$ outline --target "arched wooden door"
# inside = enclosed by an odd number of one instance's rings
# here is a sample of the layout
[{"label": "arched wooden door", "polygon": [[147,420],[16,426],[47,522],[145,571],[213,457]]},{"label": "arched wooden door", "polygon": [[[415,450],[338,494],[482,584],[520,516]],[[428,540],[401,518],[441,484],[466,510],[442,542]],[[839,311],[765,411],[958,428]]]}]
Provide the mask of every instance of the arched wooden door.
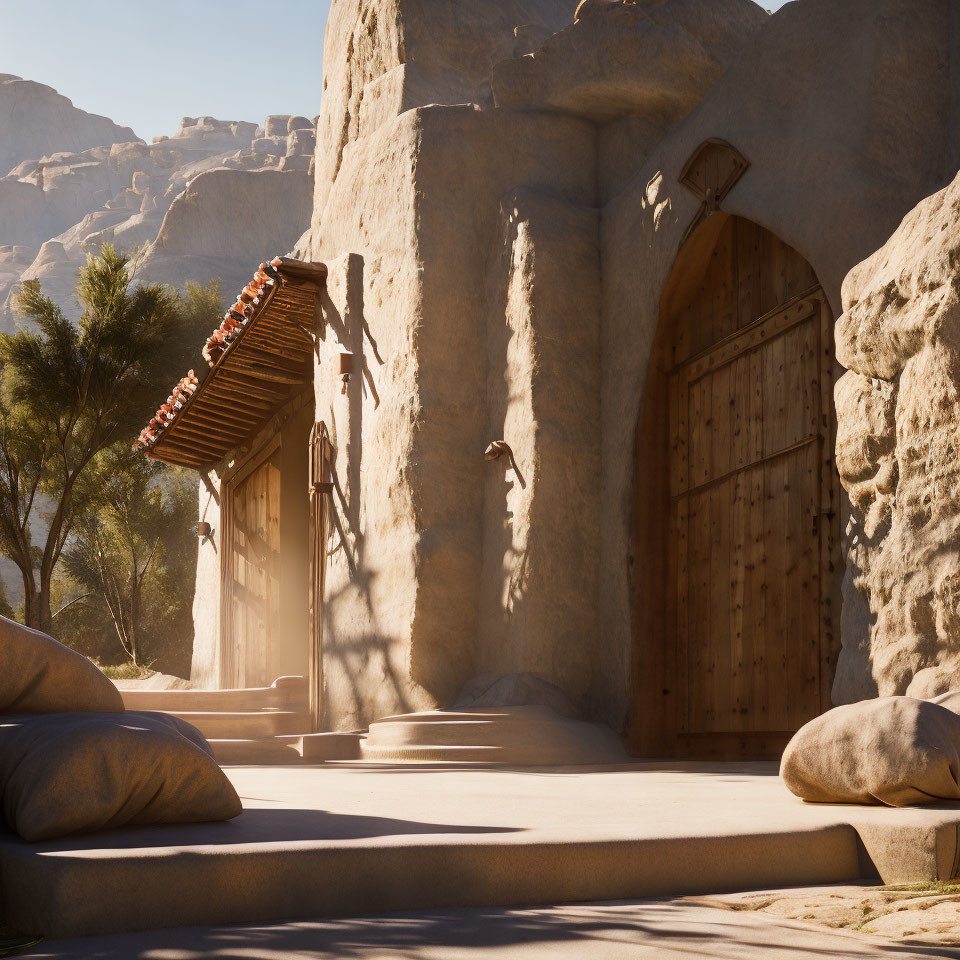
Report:
[{"label": "arched wooden door", "polygon": [[733,216],[716,221],[681,254],[662,309],[660,345],[667,447],[666,607],[662,619],[668,652],[674,749],[680,756],[777,757],[794,730],[830,706],[837,587],[838,487],[833,461],[832,324],[829,309],[814,272],[798,253],[758,225]]}]

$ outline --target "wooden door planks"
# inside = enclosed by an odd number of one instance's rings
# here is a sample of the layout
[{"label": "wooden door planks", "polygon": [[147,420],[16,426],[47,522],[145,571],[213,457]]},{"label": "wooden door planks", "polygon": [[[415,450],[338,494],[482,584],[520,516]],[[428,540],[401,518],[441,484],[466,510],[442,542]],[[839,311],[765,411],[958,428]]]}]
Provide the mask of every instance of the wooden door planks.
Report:
[{"label": "wooden door planks", "polygon": [[667,558],[671,574],[666,606],[675,651],[678,689],[677,729],[688,750],[712,755],[715,751],[773,756],[792,731],[829,705],[829,666],[835,656],[833,617],[837,584],[835,560],[839,536],[837,479],[832,460],[832,329],[824,298],[811,268],[790,247],[753,224],[729,217],[690,297],[675,301],[675,333],[669,354],[676,364],[668,385],[670,533]]},{"label": "wooden door planks", "polygon": [[280,622],[280,572],[279,563],[280,541],[279,524],[281,490],[280,455],[276,452],[246,477],[229,488],[230,507],[227,515],[229,527],[228,599],[229,621],[226,636],[230,655],[226,670],[230,684],[237,687],[268,686],[276,678],[271,646]]}]

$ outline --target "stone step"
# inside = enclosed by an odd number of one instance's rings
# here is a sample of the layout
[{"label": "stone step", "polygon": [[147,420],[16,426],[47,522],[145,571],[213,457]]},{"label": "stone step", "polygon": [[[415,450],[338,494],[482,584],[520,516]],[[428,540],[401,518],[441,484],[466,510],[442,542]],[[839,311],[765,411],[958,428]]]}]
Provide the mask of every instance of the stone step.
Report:
[{"label": "stone step", "polygon": [[495,746],[411,745],[397,746],[377,746],[364,743],[360,746],[363,760],[374,763],[444,763],[461,764],[465,763],[488,764],[510,762],[510,752],[503,747]]},{"label": "stone step", "polygon": [[407,720],[397,718],[386,721],[378,721],[370,727],[377,747],[405,747],[412,743],[441,747],[447,745],[452,747],[501,748],[516,744],[519,733],[515,728],[516,721],[480,718],[437,721],[433,718],[421,719],[415,716]]},{"label": "stone step", "polygon": [[[245,813],[231,822],[134,826],[30,844],[0,830],[0,894],[7,926],[53,938],[173,926],[274,920],[292,917],[339,917],[453,907],[611,900],[849,882],[877,873],[885,883],[953,877],[960,807],[905,809],[802,803],[778,781],[776,764],[682,764],[658,761],[579,770],[563,767],[531,769],[465,768],[363,764],[236,765],[225,770],[244,802]],[[223,939],[169,956],[239,955],[236,945]],[[553,930],[539,938],[548,956]],[[115,956],[133,957],[120,944]],[[270,953],[252,948],[249,957]]]},{"label": "stone step", "polygon": [[208,740],[218,762],[222,764],[286,764],[357,760],[361,758],[360,747],[361,735],[356,733],[332,733],[326,732],[251,739],[214,739]]},{"label": "stone step", "polygon": [[597,764],[623,762],[627,758],[618,737],[606,726],[561,717],[549,707],[536,705],[464,710],[436,710],[384,718],[371,724],[366,739],[361,742],[362,759],[370,762],[387,763],[441,762],[530,765],[553,764]]},{"label": "stone step", "polygon": [[209,739],[208,742],[213,750],[215,759],[221,764],[255,764],[259,765],[282,764],[280,765],[301,763],[302,757],[297,747],[300,738],[291,736],[251,739]]},{"label": "stone step", "polygon": [[279,710],[244,712],[165,710],[165,712],[178,717],[193,725],[210,740],[247,740],[267,738],[283,735],[300,735],[311,729],[311,718],[308,712]]},{"label": "stone step", "polygon": [[262,710],[299,710],[306,708],[308,693],[306,677],[292,676],[278,678],[270,687],[211,690],[172,690],[124,689],[120,691],[125,707],[130,710],[142,710],[178,713],[182,711],[199,712],[252,712]]}]

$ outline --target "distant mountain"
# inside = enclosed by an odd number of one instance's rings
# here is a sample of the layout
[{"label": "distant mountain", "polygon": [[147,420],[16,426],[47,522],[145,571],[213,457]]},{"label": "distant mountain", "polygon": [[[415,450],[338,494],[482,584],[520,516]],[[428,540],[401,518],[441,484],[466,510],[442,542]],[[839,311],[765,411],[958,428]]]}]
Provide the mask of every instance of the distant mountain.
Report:
[{"label": "distant mountain", "polygon": [[[210,117],[184,118],[174,135],[146,144],[109,120],[74,111],[97,122],[84,132],[88,140],[100,135],[106,139],[78,150],[67,145],[79,142],[75,128],[67,124],[64,138],[45,153],[21,160],[0,182],[0,328],[13,326],[13,298],[17,281],[39,278],[46,292],[71,314],[76,271],[87,255],[109,241],[127,252],[148,247],[140,277],[178,284],[188,280],[222,279],[226,295],[246,282],[258,259],[289,251],[310,223],[316,122],[305,117],[269,116],[261,127],[251,122],[218,120]],[[10,80],[0,83],[0,114],[5,90],[25,85],[43,92],[42,103],[52,98],[71,111],[68,100],[41,84]],[[0,147],[0,155],[20,155],[31,137],[19,131]],[[28,110],[20,125],[31,124]],[[204,176],[215,171],[231,171],[217,176]],[[262,183],[254,175],[270,173]]]},{"label": "distant mountain", "polygon": [[61,151],[79,152],[91,147],[136,140],[136,136],[130,128],[118,125],[106,117],[95,115],[74,107],[71,101],[49,86],[8,74],[0,74],[0,171],[9,171],[20,162]]},{"label": "distant mountain", "polygon": [[[109,241],[126,252],[142,251],[137,278],[173,284],[221,278],[225,297],[233,296],[248,282],[260,260],[289,252],[309,225],[312,207],[316,119],[285,115],[268,116],[264,123],[184,117],[173,136],[156,138],[148,145],[129,129],[74,108],[69,100],[45,85],[0,73],[0,329],[12,329],[16,321],[13,306],[17,283],[34,277],[69,316],[76,316],[74,290],[77,271],[87,256]],[[13,564],[0,557],[0,577],[14,606],[22,596],[20,577]]]}]

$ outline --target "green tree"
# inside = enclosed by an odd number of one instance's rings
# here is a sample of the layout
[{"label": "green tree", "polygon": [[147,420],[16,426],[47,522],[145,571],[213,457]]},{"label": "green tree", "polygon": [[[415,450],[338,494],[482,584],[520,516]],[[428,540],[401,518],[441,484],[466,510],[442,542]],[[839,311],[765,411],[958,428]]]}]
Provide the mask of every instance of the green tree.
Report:
[{"label": "green tree", "polygon": [[[96,623],[112,625],[114,652],[122,651],[126,658],[141,666],[145,657],[164,660],[164,668],[171,670],[185,644],[179,641],[190,632],[190,611],[197,546],[195,533],[196,487],[181,469],[166,467],[131,451],[126,443],[109,447],[92,462],[85,482],[94,488],[89,494],[86,508],[77,520],[72,543],[64,553],[63,568]],[[70,643],[69,621],[57,630]]]},{"label": "green tree", "polygon": [[[162,286],[134,283],[129,259],[107,244],[96,257],[91,255],[79,272],[75,295],[82,312],[74,324],[34,281],[25,283],[17,299],[18,310],[35,328],[0,335],[0,550],[17,564],[24,582],[24,622],[47,633],[52,629],[51,586],[55,570],[77,518],[95,502],[96,484],[84,482],[94,458],[113,444],[130,441],[194,356],[205,329],[213,325],[220,308],[218,287],[192,286],[182,295]],[[38,516],[46,532],[33,543]]]}]

